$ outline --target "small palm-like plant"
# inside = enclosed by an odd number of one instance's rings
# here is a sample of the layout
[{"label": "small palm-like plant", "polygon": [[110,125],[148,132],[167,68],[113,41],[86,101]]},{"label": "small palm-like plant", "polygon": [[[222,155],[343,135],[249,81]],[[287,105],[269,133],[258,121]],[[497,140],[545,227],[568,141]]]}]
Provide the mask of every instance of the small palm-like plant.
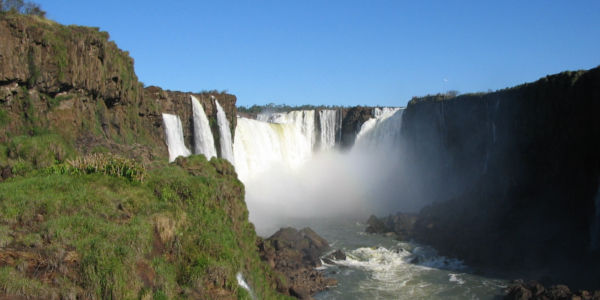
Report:
[{"label": "small palm-like plant", "polygon": [[88,174],[99,173],[116,177],[123,177],[133,182],[142,182],[146,173],[146,170],[144,166],[134,160],[111,154],[102,154],[98,153],[84,156],[81,156],[74,159],[67,159],[65,164],[55,165],[47,169],[48,173],[59,174],[71,174],[75,175],[80,174]]}]

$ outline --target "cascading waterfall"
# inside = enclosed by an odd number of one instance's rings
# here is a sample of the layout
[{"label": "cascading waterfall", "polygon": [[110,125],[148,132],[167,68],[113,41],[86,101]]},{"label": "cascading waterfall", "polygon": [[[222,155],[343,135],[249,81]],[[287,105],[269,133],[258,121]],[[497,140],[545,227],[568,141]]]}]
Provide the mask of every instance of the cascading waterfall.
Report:
[{"label": "cascading waterfall", "polygon": [[191,154],[190,150],[185,146],[183,134],[183,129],[182,124],[180,118],[176,115],[169,114],[163,113],[163,121],[165,125],[166,142],[168,147],[169,155],[169,161],[171,162],[175,160],[178,156],[182,156],[186,157]]},{"label": "cascading waterfall", "polygon": [[373,109],[373,115],[375,119],[384,118],[382,117],[390,116],[394,113],[399,110],[399,108],[391,107],[383,107],[381,108],[377,107]]},{"label": "cascading waterfall", "polygon": [[328,150],[334,148],[336,140],[336,126],[337,114],[336,110],[319,110],[320,128],[320,150]]},{"label": "cascading waterfall", "polygon": [[206,115],[202,106],[197,98],[192,95],[191,97],[191,101],[193,113],[194,142],[194,154],[204,154],[209,161],[212,157],[216,157],[217,153],[215,147],[214,140],[207,116]]},{"label": "cascading waterfall", "polygon": [[290,169],[295,169],[309,160],[312,155],[313,139],[314,132],[309,135],[305,135],[301,125],[295,122],[285,123],[272,123],[243,118],[238,118],[235,134],[234,150],[235,164],[239,179],[243,181],[256,176],[274,166],[284,167]]},{"label": "cascading waterfall", "polygon": [[373,114],[375,117],[365,121],[356,137],[355,145],[354,148],[363,148],[368,147],[375,148],[379,148],[384,145],[390,146],[394,143],[398,142],[402,121],[402,116],[405,109],[397,108],[375,108]]},{"label": "cascading waterfall", "polygon": [[234,162],[233,148],[229,121],[227,120],[227,116],[217,100],[215,100],[217,111],[217,121],[219,129],[220,137],[221,157],[231,162]]},{"label": "cascading waterfall", "polygon": [[281,124],[291,124],[295,125],[308,140],[310,142],[311,150],[314,145],[316,140],[315,125],[315,110],[300,110],[298,111],[292,111],[285,113],[263,113],[257,115],[257,120],[270,123]]}]

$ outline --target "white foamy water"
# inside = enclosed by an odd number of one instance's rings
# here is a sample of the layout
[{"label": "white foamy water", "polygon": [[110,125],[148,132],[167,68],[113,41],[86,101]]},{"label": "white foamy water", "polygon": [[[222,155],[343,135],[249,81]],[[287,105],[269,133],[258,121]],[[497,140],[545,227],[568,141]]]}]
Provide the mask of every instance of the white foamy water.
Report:
[{"label": "white foamy water", "polygon": [[212,158],[217,156],[214,140],[208,119],[202,106],[197,98],[192,95],[191,97],[191,101],[193,113],[194,142],[194,154],[204,154],[209,161]]},{"label": "white foamy water", "polygon": [[230,126],[230,124],[224,111],[217,100],[215,100],[215,104],[217,109],[217,121],[219,129],[220,141],[221,157],[233,163],[234,162],[234,158],[232,140]]},{"label": "white foamy water", "polygon": [[175,115],[163,113],[162,116],[165,127],[166,141],[168,147],[169,157],[169,162],[174,161],[178,156],[182,156],[186,157],[191,155],[191,151],[186,147],[184,141],[183,130],[181,121],[179,117]]},{"label": "white foamy water", "polygon": [[271,114],[260,118],[271,122],[241,118],[237,118],[234,147],[235,165],[238,176],[243,182],[260,175],[265,171],[275,167],[292,170],[296,169],[308,161],[312,156],[315,139],[314,126],[314,111],[300,111],[287,114]]},{"label": "white foamy water", "polygon": [[369,148],[369,149],[378,148],[393,147],[400,139],[400,132],[402,124],[402,116],[405,109],[395,108],[375,108],[373,113],[375,117],[368,120],[362,125],[358,134],[357,134],[354,148],[362,149]]},{"label": "white foamy water", "polygon": [[341,260],[335,260],[333,264],[324,264],[321,269],[326,276],[335,278],[338,282],[337,286],[315,295],[315,299],[342,299],[346,300],[363,299],[492,299],[503,294],[507,281],[470,274],[470,270],[462,261],[441,256],[432,248],[403,241],[397,241],[392,238],[364,233],[365,224],[351,220],[310,219],[308,220],[290,220],[290,225],[298,228],[309,226],[328,241],[333,248],[343,250],[348,258]]},{"label": "white foamy water", "polygon": [[320,128],[320,150],[327,150],[331,149],[335,147],[336,136],[336,132],[337,110],[319,110]]}]

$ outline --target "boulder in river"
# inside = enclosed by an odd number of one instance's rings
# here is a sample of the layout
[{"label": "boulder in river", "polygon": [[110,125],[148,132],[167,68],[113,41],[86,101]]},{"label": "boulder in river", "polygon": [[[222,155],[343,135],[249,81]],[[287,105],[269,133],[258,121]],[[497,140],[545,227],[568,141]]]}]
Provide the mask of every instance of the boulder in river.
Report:
[{"label": "boulder in river", "polygon": [[282,273],[287,279],[287,283],[281,282],[278,283],[278,290],[284,293],[300,299],[311,299],[311,295],[320,291],[327,289],[327,287],[337,285],[337,280],[330,278],[326,278],[321,271],[315,269],[321,265],[320,257],[330,249],[328,242],[309,228],[298,230],[294,228],[289,227],[282,228],[270,237],[264,240],[260,239],[257,244],[261,259],[265,261],[278,272]]}]

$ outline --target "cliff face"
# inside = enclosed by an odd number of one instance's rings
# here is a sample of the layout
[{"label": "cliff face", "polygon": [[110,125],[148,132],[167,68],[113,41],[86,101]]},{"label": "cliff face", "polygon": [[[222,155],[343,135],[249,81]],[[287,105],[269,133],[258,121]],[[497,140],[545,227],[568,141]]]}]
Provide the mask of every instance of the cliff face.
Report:
[{"label": "cliff face", "polygon": [[[187,143],[191,147],[192,123],[190,93],[164,91],[156,87],[143,88],[134,72],[132,59],[108,39],[108,34],[93,28],[65,26],[37,17],[0,13],[0,181],[14,176],[0,185],[0,298],[106,298],[123,299],[142,298],[249,299],[255,296],[262,299],[286,298],[274,291],[275,274],[258,256],[254,227],[248,220],[243,187],[230,163],[222,159],[213,159],[209,162],[202,156],[178,158],[174,164],[168,164],[162,113],[178,114],[182,120]],[[215,99],[219,101],[229,119],[232,132],[235,127],[235,96],[224,93],[200,93],[195,95],[203,105],[218,142]],[[244,276],[253,292],[247,292],[238,286],[238,276]],[[110,154],[85,155],[106,152],[133,158],[137,161],[111,158]],[[126,180],[132,174],[145,174],[134,181]]]},{"label": "cliff face", "polygon": [[[155,87],[143,88],[135,75],[132,58],[125,51],[121,51],[109,38],[108,33],[99,31],[95,28],[60,25],[45,19],[8,14],[3,14],[0,18],[0,126],[0,143],[9,145],[15,136],[37,136],[56,132],[59,138],[72,145],[77,152],[84,153],[99,151],[108,151],[148,161],[160,157],[167,157],[161,112],[179,114],[184,124],[184,132],[190,145],[191,112],[190,93],[164,91]],[[223,93],[202,93],[196,95],[203,105],[209,118],[215,121],[216,113],[212,96],[220,102],[230,120],[232,133],[235,126],[235,96]],[[210,122],[217,141],[218,133],[216,122]],[[9,159],[16,161],[19,155],[9,153]]]},{"label": "cliff face", "polygon": [[[233,139],[237,119],[236,100],[236,96],[225,93],[209,92],[197,93],[183,92],[164,90],[155,86],[151,86],[144,89],[144,100],[161,104],[161,112],[178,115],[182,122],[185,142],[189,149],[193,149],[193,112],[192,112],[190,96],[197,98],[202,105],[209,120],[216,146],[219,156],[221,152],[219,140],[220,135],[216,118],[217,110],[215,100],[219,102],[226,114],[229,122]],[[154,116],[154,122],[160,122],[162,125],[162,115]],[[164,129],[159,135],[165,140]]]},{"label": "cliff face", "polygon": [[437,248],[446,254],[463,258],[472,265],[507,270],[528,271],[545,269],[544,274],[553,273],[550,277],[557,280],[571,280],[575,273],[585,270],[598,261],[598,251],[591,248],[591,240],[595,239],[591,229],[596,219],[594,200],[600,180],[600,67],[588,71],[568,72],[546,77],[535,82],[487,94],[464,95],[449,99],[441,97],[428,97],[412,100],[404,113],[402,133],[406,139],[407,163],[417,170],[414,187],[436,203],[422,210],[416,228],[416,238]]},{"label": "cliff face", "polygon": [[349,148],[353,146],[357,135],[363,123],[372,117],[373,117],[373,107],[367,107],[358,106],[342,110],[342,118],[343,116],[341,131],[341,140],[339,141],[335,140],[344,148]]}]

